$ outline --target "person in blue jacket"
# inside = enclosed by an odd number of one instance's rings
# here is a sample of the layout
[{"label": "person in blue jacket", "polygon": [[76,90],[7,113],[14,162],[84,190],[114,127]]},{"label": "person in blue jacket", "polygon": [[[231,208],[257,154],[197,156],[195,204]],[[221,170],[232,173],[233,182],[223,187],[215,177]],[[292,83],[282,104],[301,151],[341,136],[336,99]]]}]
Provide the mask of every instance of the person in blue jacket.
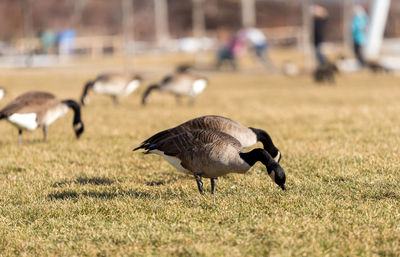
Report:
[{"label": "person in blue jacket", "polygon": [[356,6],[354,9],[354,16],[353,16],[351,25],[352,31],[353,41],[354,51],[355,55],[361,66],[365,66],[366,65],[366,61],[365,60],[362,52],[363,48],[367,41],[367,31],[369,20],[369,19],[363,7],[361,6]]}]

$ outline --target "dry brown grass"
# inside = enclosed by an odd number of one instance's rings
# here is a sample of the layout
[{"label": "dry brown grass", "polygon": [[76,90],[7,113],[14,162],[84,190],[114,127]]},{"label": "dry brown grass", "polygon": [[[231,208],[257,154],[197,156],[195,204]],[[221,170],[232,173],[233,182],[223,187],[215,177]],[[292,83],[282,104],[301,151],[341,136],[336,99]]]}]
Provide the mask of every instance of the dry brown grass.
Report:
[{"label": "dry brown grass", "polygon": [[[4,256],[70,255],[217,256],[269,255],[274,256],[400,256],[400,154],[400,93],[399,78],[389,75],[372,76],[366,73],[339,76],[336,87],[314,85],[310,77],[287,78],[258,72],[230,73],[205,73],[212,83],[194,106],[176,105],[174,97],[153,94],[147,107],[140,106],[139,91],[123,100],[118,108],[114,108],[110,99],[100,96],[92,96],[90,104],[82,110],[86,129],[81,139],[76,142],[71,126],[72,113],[56,122],[49,128],[48,144],[41,143],[41,130],[24,134],[25,144],[18,148],[16,129],[2,120],[0,126],[0,254]],[[243,124],[268,130],[283,154],[281,164],[287,173],[287,192],[283,192],[271,182],[262,165],[257,165],[245,175],[229,175],[219,180],[215,196],[199,194],[193,178],[180,174],[159,157],[132,152],[132,148],[154,133],[200,115],[217,114],[227,116]],[[81,62],[74,67],[43,70],[0,70],[0,82],[11,94],[0,102],[0,106],[26,90],[45,90],[54,92],[61,98],[79,97],[83,83],[99,71],[114,67],[115,61],[107,61],[93,67],[92,62]],[[148,72],[148,78],[161,76],[171,60],[155,56],[136,60],[136,66]],[[205,184],[207,192],[211,189],[208,180]],[[150,182],[161,182],[152,187]]]}]

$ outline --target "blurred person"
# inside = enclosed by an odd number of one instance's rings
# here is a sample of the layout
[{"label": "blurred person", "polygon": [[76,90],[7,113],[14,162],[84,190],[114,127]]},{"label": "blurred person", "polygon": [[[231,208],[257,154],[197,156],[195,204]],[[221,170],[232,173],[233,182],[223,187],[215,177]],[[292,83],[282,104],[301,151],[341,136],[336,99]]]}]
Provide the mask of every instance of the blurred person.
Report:
[{"label": "blurred person", "polygon": [[369,20],[368,16],[365,11],[363,7],[358,5],[354,7],[354,13],[351,24],[352,34],[353,38],[353,42],[354,52],[359,63],[362,67],[366,66],[366,62],[363,55],[362,51],[365,44],[366,44],[367,38],[367,31]]},{"label": "blurred person", "polygon": [[322,51],[321,46],[324,41],[325,33],[325,28],[328,18],[328,13],[327,9],[321,6],[317,5],[316,5],[312,7],[313,22],[314,26],[313,31],[313,41],[315,49],[315,52],[319,65],[322,65],[326,63],[326,58],[323,54]]},{"label": "blurred person", "polygon": [[268,53],[268,42],[266,37],[263,32],[259,29],[251,27],[249,27],[239,32],[239,38],[244,41],[248,42],[251,48],[254,52],[257,58],[262,62],[264,66],[269,67],[273,67],[273,65],[269,58]]},{"label": "blurred person", "polygon": [[233,34],[225,29],[224,28],[217,30],[218,36],[219,46],[217,50],[217,55],[216,68],[219,70],[222,66],[225,63],[229,63],[231,66],[233,70],[237,70],[236,57],[239,47],[240,41],[237,35]]},{"label": "blurred person", "polygon": [[49,54],[56,43],[57,37],[56,33],[50,30],[46,30],[44,31],[39,33],[39,37],[41,42],[41,50],[42,54]]},{"label": "blurred person", "polygon": [[60,55],[69,55],[73,53],[74,49],[74,43],[76,35],[76,34],[75,30],[71,29],[67,29],[60,31],[57,36],[56,43],[59,56]]}]

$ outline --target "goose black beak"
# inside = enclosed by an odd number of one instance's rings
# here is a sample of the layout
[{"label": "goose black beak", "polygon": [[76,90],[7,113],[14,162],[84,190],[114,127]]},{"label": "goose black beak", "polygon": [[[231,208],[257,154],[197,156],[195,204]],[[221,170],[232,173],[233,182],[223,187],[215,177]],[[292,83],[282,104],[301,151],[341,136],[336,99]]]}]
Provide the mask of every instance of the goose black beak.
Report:
[{"label": "goose black beak", "polygon": [[282,190],[286,191],[284,190],[286,190],[286,186],[284,185],[279,186],[283,189]]}]

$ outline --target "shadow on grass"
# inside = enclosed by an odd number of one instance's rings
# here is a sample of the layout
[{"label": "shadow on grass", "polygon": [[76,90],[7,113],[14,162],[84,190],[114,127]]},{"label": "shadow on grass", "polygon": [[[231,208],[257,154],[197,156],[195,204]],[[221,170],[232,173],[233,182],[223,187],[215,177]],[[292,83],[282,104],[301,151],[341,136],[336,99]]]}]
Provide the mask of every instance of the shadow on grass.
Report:
[{"label": "shadow on grass", "polygon": [[4,168],[0,168],[0,174],[2,175],[6,175],[11,173],[15,173],[24,172],[25,170],[25,168],[9,166],[8,166]]},{"label": "shadow on grass", "polygon": [[141,198],[146,198],[151,197],[149,193],[131,190],[126,191],[122,190],[118,190],[118,192],[103,192],[91,191],[87,192],[79,193],[75,191],[68,190],[63,192],[51,193],[46,197],[50,200],[63,200],[80,198],[87,197],[93,198],[112,199],[120,197],[124,197]]},{"label": "shadow on grass", "polygon": [[390,199],[400,201],[400,195],[398,192],[392,191],[388,191],[384,192],[374,192],[364,193],[361,195],[362,199],[377,200],[385,200]]},{"label": "shadow on grass", "polygon": [[166,184],[167,183],[171,181],[158,181],[152,180],[154,181],[149,181],[144,184],[147,186],[158,186]]},{"label": "shadow on grass", "polygon": [[167,184],[172,183],[179,180],[189,180],[194,178],[191,176],[183,175],[179,175],[167,180],[153,180],[145,182],[145,185],[148,186],[158,186]]},{"label": "shadow on grass", "polygon": [[111,179],[104,177],[78,177],[78,178],[71,180],[66,180],[54,183],[52,186],[53,187],[61,187],[65,185],[73,184],[88,185],[86,184],[97,185],[110,185],[114,183],[115,181]]}]

